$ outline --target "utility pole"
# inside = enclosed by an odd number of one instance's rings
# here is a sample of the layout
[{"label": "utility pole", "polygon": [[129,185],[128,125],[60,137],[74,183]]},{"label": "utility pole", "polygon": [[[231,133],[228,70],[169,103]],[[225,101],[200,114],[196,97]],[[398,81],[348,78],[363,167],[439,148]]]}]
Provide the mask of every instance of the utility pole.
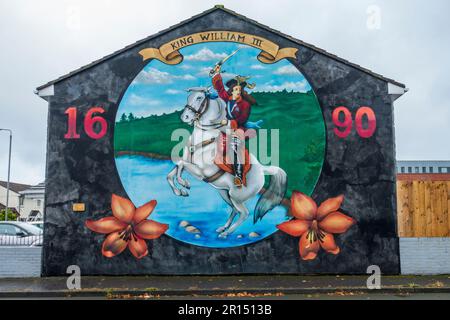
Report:
[{"label": "utility pole", "polygon": [[9,203],[9,199],[10,179],[10,173],[11,157],[12,137],[12,130],[8,129],[4,129],[0,128],[0,131],[8,131],[9,133],[9,150],[8,167],[7,186],[6,200],[5,217],[5,221],[8,221]]}]

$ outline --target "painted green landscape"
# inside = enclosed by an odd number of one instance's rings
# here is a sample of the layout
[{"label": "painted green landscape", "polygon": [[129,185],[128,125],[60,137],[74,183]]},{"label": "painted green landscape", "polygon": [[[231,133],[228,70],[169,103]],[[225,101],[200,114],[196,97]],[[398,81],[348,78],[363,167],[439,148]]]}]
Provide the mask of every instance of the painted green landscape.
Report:
[{"label": "painted green landscape", "polygon": [[[279,92],[257,92],[251,93],[259,104],[252,107],[251,121],[264,120],[263,129],[279,129],[280,149],[280,166],[288,173],[288,198],[293,190],[298,190],[308,194],[312,193],[322,168],[325,149],[325,129],[321,110],[313,91],[303,93],[283,91]],[[114,143],[116,155],[137,153],[152,156],[156,155],[169,157],[172,149],[179,141],[171,141],[171,135],[174,130],[180,128],[193,129],[180,121],[181,110],[169,114],[155,115],[138,119],[131,115],[119,115],[115,128],[115,139]],[[270,147],[271,143],[269,132],[268,143],[268,156],[271,152]]]}]

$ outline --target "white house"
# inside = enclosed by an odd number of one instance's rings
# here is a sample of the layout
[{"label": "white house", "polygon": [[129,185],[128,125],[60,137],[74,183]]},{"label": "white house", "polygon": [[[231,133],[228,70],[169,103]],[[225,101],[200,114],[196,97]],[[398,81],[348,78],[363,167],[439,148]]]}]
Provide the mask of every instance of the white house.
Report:
[{"label": "white house", "polygon": [[[10,182],[9,191],[9,200],[8,207],[20,215],[20,192],[30,188],[30,185],[21,184],[17,183]],[[7,185],[7,181],[0,181],[0,211],[6,207]]]},{"label": "white house", "polygon": [[43,182],[37,185],[33,186],[21,191],[20,192],[19,208],[20,210],[20,219],[24,221],[37,221],[43,219],[44,206],[45,188],[45,183]]}]

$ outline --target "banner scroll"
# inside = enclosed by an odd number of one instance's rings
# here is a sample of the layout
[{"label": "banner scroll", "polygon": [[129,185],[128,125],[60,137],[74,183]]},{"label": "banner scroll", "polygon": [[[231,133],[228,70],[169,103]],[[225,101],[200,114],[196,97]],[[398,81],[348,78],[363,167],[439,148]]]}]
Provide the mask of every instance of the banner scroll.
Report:
[{"label": "banner scroll", "polygon": [[190,45],[207,42],[234,42],[244,44],[261,50],[257,58],[261,62],[267,64],[275,63],[286,58],[296,58],[296,52],[299,50],[295,48],[282,48],[280,49],[278,45],[271,41],[261,37],[244,33],[229,31],[210,31],[208,32],[202,32],[178,38],[162,45],[158,48],[147,48],[140,51],[139,54],[142,55],[144,61],[151,59],[156,59],[166,64],[173,65],[179,64],[183,61],[183,57],[179,50]]}]

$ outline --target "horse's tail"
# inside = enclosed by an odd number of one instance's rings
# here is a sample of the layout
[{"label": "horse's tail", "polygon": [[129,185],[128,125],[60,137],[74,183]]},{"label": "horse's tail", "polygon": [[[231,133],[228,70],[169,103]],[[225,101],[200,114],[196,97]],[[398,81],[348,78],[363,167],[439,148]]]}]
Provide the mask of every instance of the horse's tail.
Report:
[{"label": "horse's tail", "polygon": [[281,203],[285,195],[287,188],[287,176],[286,172],[282,169],[278,167],[272,166],[263,166],[264,174],[270,175],[270,182],[268,187],[259,198],[254,210],[254,223],[263,218],[266,214],[268,212]]}]

